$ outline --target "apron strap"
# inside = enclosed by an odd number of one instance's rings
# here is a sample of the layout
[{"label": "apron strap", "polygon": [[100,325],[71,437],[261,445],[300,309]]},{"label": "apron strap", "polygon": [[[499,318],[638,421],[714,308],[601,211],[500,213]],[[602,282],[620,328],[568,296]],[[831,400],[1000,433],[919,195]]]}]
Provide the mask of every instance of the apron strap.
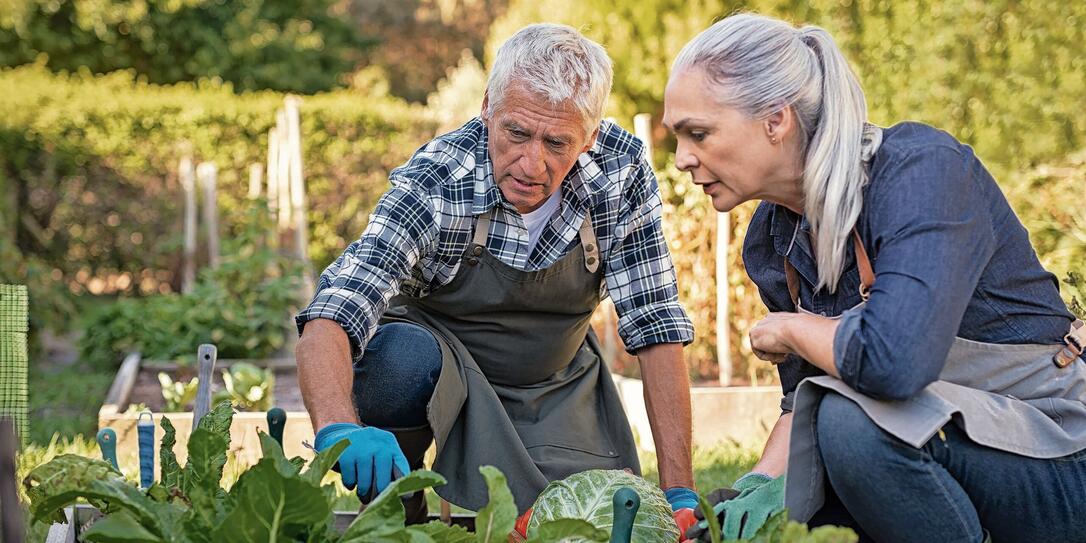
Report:
[{"label": "apron strap", "polygon": [[[875,281],[873,268],[865,248],[855,227],[853,233],[853,243],[861,280],[859,291],[863,302],[867,301],[870,295],[870,290]],[[786,256],[784,262],[786,281],[790,296],[796,308],[800,308],[799,289],[799,275]]]},{"label": "apron strap", "polygon": [[599,250],[597,240],[591,222],[590,214],[586,209],[585,219],[580,228],[579,235],[584,255],[585,268],[591,273],[595,273],[599,269],[600,261]]},{"label": "apron strap", "polygon": [[467,261],[469,265],[475,265],[479,262],[478,258],[483,252],[485,248],[492,216],[494,210],[492,209],[479,216],[476,223],[473,235],[472,244],[469,248]]}]

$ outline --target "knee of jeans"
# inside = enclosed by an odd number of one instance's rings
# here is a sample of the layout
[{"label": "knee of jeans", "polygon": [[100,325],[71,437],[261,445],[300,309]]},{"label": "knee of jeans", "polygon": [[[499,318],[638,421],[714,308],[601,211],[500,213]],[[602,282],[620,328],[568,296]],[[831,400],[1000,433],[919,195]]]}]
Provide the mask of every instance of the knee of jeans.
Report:
[{"label": "knee of jeans", "polygon": [[441,370],[441,351],[436,339],[430,331],[420,326],[404,323],[382,324],[368,344],[360,361],[355,365],[353,390],[356,407],[363,422],[376,426],[397,427],[417,426],[426,423],[426,407],[432,394]]},{"label": "knee of jeans", "polygon": [[853,471],[858,462],[870,460],[874,450],[886,437],[885,432],[870,419],[860,406],[851,400],[839,394],[830,392],[826,394],[821,401],[818,412],[817,425],[817,436],[819,449],[828,471],[840,466],[845,471]]}]

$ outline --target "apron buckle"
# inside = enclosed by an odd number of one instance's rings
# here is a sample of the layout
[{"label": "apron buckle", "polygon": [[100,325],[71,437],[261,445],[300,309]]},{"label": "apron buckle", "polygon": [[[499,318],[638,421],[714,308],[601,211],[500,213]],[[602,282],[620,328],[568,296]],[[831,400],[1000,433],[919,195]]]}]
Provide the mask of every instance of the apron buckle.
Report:
[{"label": "apron buckle", "polygon": [[1086,349],[1086,326],[1081,320],[1077,320],[1072,323],[1070,332],[1064,336],[1064,340],[1065,346],[1053,356],[1053,361],[1056,366],[1062,368],[1067,367],[1075,360],[1081,357]]},{"label": "apron buckle", "polygon": [[861,283],[859,287],[859,293],[862,301],[866,303],[869,299],[870,295],[870,288],[865,284]]}]

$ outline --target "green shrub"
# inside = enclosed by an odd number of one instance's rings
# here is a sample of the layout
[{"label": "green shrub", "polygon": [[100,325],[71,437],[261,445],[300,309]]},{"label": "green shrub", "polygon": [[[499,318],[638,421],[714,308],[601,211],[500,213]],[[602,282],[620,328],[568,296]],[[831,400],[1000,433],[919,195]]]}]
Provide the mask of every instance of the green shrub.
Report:
[{"label": "green shrub", "polygon": [[210,0],[143,0],[136,2],[105,2],[29,0],[9,0],[0,19],[0,66],[15,66],[43,59],[53,71],[86,68],[96,74],[132,68],[152,83],[172,83],[208,77],[231,83],[237,90],[276,90],[310,93],[341,86],[343,74],[352,70],[375,40],[363,38],[343,9],[332,0],[294,0],[270,2],[255,0],[214,1]]},{"label": "green shrub", "polygon": [[199,275],[192,291],[186,294],[163,294],[142,298],[123,299],[99,312],[91,321],[79,342],[82,360],[102,367],[117,364],[125,351],[140,351],[145,358],[176,360],[185,364],[194,360],[197,346],[202,343],[214,343],[221,358],[263,358],[284,346],[287,333],[293,333],[289,317],[302,301],[298,298],[302,291],[301,266],[297,261],[283,256],[264,242],[270,225],[262,204],[258,200],[249,208],[247,225],[236,238],[226,240],[221,263],[218,268],[205,268]]},{"label": "green shrub", "polygon": [[[284,95],[271,92],[233,94],[229,87],[207,83],[158,86],[139,81],[130,71],[94,77],[87,74],[55,75],[39,66],[0,70],[0,179],[3,195],[0,205],[0,280],[31,285],[36,317],[60,328],[71,313],[66,294],[148,294],[178,290],[182,231],[181,189],[175,169],[186,146],[198,161],[214,161],[219,168],[218,197],[223,238],[235,235],[246,199],[249,163],[266,163],[267,134]],[[310,231],[310,254],[315,270],[320,270],[363,230],[374,202],[387,186],[387,173],[433,135],[433,125],[420,109],[389,98],[373,99],[347,90],[306,97],[300,109]]]}]

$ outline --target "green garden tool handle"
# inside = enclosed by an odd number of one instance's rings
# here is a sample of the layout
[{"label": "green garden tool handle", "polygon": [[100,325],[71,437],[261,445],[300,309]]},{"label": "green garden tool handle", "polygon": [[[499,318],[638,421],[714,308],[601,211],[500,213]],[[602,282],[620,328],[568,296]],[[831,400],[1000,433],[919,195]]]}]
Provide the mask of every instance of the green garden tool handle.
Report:
[{"label": "green garden tool handle", "polygon": [[116,443],[117,439],[115,431],[109,427],[99,430],[96,436],[96,440],[102,454],[103,460],[109,462],[113,467],[119,471],[119,467],[116,454]]},{"label": "green garden tool handle", "polygon": [[281,448],[283,444],[283,437],[286,420],[286,414],[284,410],[278,407],[274,407],[267,412],[267,420],[269,428],[269,435],[278,442]]},{"label": "green garden tool handle", "polygon": [[622,487],[616,491],[613,497],[613,520],[610,543],[630,543],[635,517],[640,505],[640,497],[634,490],[628,487]]},{"label": "green garden tool handle", "polygon": [[212,391],[213,373],[217,357],[217,348],[211,344],[201,344],[198,349],[198,386],[196,399],[194,405],[192,431],[196,430],[201,419],[207,414],[210,409]]}]

